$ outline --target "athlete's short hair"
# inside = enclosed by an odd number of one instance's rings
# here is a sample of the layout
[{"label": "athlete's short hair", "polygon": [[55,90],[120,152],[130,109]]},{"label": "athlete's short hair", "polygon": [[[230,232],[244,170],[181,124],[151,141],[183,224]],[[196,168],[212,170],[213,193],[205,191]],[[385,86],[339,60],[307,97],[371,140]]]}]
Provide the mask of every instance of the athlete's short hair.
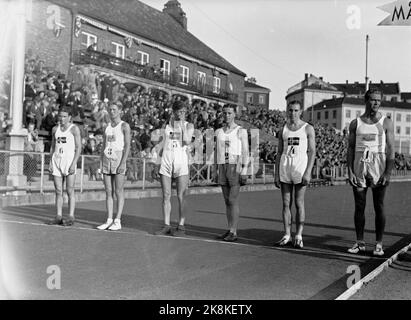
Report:
[{"label": "athlete's short hair", "polygon": [[68,106],[64,106],[59,109],[59,113],[64,112],[68,114],[70,116],[72,116],[72,108]]},{"label": "athlete's short hair", "polygon": [[225,108],[232,108],[236,114],[237,110],[237,105],[235,104],[226,104],[223,106],[223,110]]},{"label": "athlete's short hair", "polygon": [[371,94],[379,94],[382,99],[382,97],[383,95],[381,90],[376,88],[369,88],[371,89],[367,90],[364,96],[365,102],[367,102],[370,98]]},{"label": "athlete's short hair", "polygon": [[173,102],[172,107],[172,111],[175,112],[181,110],[181,109],[186,108],[186,104],[182,101],[181,100],[177,100]]},{"label": "athlete's short hair", "polygon": [[301,102],[297,100],[293,100],[289,102],[287,107],[298,104],[300,108],[301,111],[303,111],[303,106]]}]

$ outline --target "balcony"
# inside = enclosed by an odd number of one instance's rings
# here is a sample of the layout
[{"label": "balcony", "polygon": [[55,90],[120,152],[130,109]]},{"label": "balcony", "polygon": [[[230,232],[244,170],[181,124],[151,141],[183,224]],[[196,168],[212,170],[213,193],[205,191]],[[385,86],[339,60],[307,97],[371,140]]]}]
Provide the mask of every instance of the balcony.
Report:
[{"label": "balcony", "polygon": [[89,64],[98,66],[124,73],[141,78],[158,82],[191,91],[204,97],[217,98],[233,102],[238,102],[238,94],[230,93],[221,89],[217,89],[208,84],[203,84],[192,78],[185,79],[185,83],[182,83],[181,78],[175,71],[170,74],[163,74],[162,70],[154,67],[153,65],[142,65],[132,61],[124,59],[98,51],[79,50],[73,52],[73,63],[77,65],[85,65]]}]

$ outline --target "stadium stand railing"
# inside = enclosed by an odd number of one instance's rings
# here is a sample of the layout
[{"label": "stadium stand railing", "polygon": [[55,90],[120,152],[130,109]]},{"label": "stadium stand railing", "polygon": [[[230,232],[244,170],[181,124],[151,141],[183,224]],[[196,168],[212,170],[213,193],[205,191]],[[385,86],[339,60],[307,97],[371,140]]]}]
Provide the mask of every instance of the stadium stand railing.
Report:
[{"label": "stadium stand railing", "polygon": [[[33,152],[0,150],[0,192],[4,193],[11,190],[7,183],[7,176],[18,173],[26,176],[27,180],[26,184],[17,189],[29,192],[54,192],[54,186],[52,177],[49,171],[50,153],[46,152]],[[158,165],[149,159],[130,157],[127,161],[126,179],[125,188],[132,189],[160,188]],[[77,164],[76,181],[75,187],[77,191],[104,190],[100,165],[100,155],[81,155]],[[191,163],[190,168],[190,186],[216,186],[216,166],[212,164],[201,164]],[[251,162],[249,168],[249,184],[274,184],[275,170],[275,164],[255,162],[251,156]],[[331,177],[325,179],[320,175],[320,166],[313,166],[311,186],[323,186],[339,184],[345,184],[347,180],[347,168],[343,166],[335,166],[331,168]],[[393,177],[411,177],[411,170],[395,170],[391,173]],[[12,190],[17,190],[14,186]]]}]

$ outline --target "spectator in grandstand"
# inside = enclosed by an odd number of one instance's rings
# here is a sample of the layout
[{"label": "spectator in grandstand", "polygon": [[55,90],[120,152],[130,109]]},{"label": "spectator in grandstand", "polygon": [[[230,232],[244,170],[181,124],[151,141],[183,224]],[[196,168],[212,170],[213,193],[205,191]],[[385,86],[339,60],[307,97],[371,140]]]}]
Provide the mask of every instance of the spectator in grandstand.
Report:
[{"label": "spectator in grandstand", "polygon": [[54,126],[57,124],[58,120],[58,114],[59,106],[55,103],[51,105],[51,108],[49,113],[48,113],[42,122],[42,128],[48,132],[51,139],[51,132]]},{"label": "spectator in grandstand", "polygon": [[[86,174],[88,174],[90,180],[99,180],[98,171],[98,170],[100,166],[100,157],[85,157],[84,160],[84,165]],[[89,137],[91,138],[88,138],[85,146],[83,152],[84,155],[87,155],[100,156],[100,151],[97,146],[97,142],[95,138],[93,137]]]}]

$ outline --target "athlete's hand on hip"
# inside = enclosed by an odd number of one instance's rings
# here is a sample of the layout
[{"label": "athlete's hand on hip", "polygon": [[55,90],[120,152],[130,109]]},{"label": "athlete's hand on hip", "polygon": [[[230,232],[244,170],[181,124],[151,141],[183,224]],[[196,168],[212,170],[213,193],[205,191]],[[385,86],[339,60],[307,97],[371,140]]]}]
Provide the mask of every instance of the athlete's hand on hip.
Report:
[{"label": "athlete's hand on hip", "polygon": [[385,186],[389,184],[390,180],[390,175],[385,173],[382,174],[384,175],[382,175],[377,183],[377,185],[381,186]]}]

